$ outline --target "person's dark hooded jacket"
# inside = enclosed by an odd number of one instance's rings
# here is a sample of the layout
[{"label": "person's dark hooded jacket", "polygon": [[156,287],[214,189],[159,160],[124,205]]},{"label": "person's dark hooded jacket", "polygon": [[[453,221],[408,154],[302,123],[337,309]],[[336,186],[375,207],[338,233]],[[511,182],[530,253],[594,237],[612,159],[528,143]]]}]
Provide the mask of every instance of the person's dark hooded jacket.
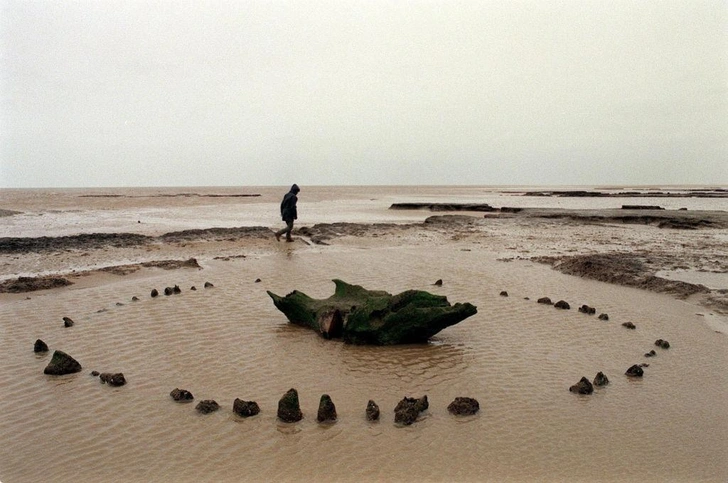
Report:
[{"label": "person's dark hooded jacket", "polygon": [[297,218],[297,193],[299,193],[300,189],[296,184],[293,184],[290,190],[284,197],[281,203],[281,212],[282,220],[286,222],[296,220]]}]

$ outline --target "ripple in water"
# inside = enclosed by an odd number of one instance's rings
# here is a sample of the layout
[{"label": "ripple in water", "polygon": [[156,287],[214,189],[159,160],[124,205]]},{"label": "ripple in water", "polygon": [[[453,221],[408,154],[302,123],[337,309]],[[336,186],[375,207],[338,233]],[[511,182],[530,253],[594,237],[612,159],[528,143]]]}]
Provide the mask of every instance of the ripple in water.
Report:
[{"label": "ripple in water", "polygon": [[[603,480],[671,479],[721,481],[727,476],[728,432],[727,387],[725,337],[700,323],[689,305],[660,295],[582,280],[528,264],[496,262],[475,252],[406,248],[283,255],[212,264],[203,272],[175,272],[15,301],[0,306],[4,363],[0,371],[4,414],[0,422],[0,478],[4,481],[214,481],[473,481],[572,480],[588,474]],[[448,296],[450,302],[469,301],[478,306],[478,314],[440,333],[432,344],[394,347],[357,347],[322,339],[310,331],[289,325],[264,292],[286,293],[296,288],[319,298],[333,293],[332,277],[393,293],[413,287]],[[55,378],[41,374],[50,356],[35,356],[31,346],[38,337],[76,357],[84,367],[83,373]],[[393,409],[402,396],[429,396],[430,408],[419,422],[407,428],[395,428]],[[298,389],[305,420],[294,425],[276,421],[277,401],[290,386]],[[216,288],[115,306],[154,287],[202,285],[203,279],[214,281]],[[197,400],[216,399],[222,408],[214,414],[199,415],[192,404],[174,404],[168,394],[175,386],[190,390]],[[651,358],[644,379],[635,382],[622,375],[628,366],[641,362],[657,337],[670,340],[674,347]],[[535,303],[540,295],[566,299],[574,307],[585,303],[610,313],[610,321]],[[589,397],[570,394],[567,388],[582,376],[592,377],[603,370],[613,382]],[[478,398],[480,413],[460,419],[447,413],[446,406],[458,395]],[[340,418],[334,425],[320,426],[315,420],[320,395],[330,393]],[[245,421],[232,414],[232,402],[237,397],[258,402],[262,413]],[[128,385],[112,389],[88,374],[92,370],[124,372]],[[369,398],[381,405],[382,421],[367,423],[363,413]],[[59,321],[68,314],[77,324],[68,329]],[[631,320],[639,327],[631,332],[620,325]],[[439,277],[446,281],[441,288],[430,285]],[[497,295],[505,288],[511,297]]]}]

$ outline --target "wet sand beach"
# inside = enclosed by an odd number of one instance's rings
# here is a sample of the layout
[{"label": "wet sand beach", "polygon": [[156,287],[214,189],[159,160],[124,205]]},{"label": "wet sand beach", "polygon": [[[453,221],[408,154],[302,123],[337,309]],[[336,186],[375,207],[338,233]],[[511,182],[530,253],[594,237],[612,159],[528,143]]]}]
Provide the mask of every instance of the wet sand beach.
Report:
[{"label": "wet sand beach", "polygon": [[[728,374],[728,216],[725,198],[625,197],[568,198],[520,195],[530,190],[452,187],[302,188],[294,243],[275,242],[272,230],[282,226],[276,212],[283,188],[209,188],[110,190],[4,190],[0,195],[0,272],[0,343],[5,359],[0,375],[4,416],[0,420],[0,478],[4,483],[44,480],[67,481],[725,481],[728,476]],[[332,295],[334,278],[393,294],[415,288],[476,305],[479,313],[437,334],[428,344],[385,347],[350,346],[288,323],[266,294],[300,290],[318,299]],[[518,212],[390,210],[398,202],[488,203],[494,207],[527,208]],[[413,426],[395,426],[393,408],[402,397],[426,395],[431,405]],[[298,389],[304,420],[290,425],[276,420],[277,401],[290,387]],[[42,371],[57,348],[75,357],[84,368],[79,374],[47,376]],[[583,375],[590,380],[601,370],[611,382],[588,396],[568,392]],[[458,395],[479,399],[479,413],[456,418],[445,408]],[[315,422],[320,395],[329,393],[338,411],[337,423],[324,425]],[[234,398],[258,401],[261,413],[247,420],[232,413]],[[128,384],[110,388],[89,372],[123,372]],[[44,290],[26,290],[43,277],[62,278],[72,284]],[[168,394],[176,387],[193,392],[194,404],[176,404]],[[216,399],[222,409],[202,416],[193,407],[203,399]],[[368,422],[363,413],[370,398],[383,410],[380,422]],[[628,378],[624,372],[633,364],[647,364],[642,378]],[[568,301],[570,311],[536,302],[541,297]],[[176,285],[182,293],[152,298],[149,292]],[[49,353],[33,354],[33,342],[40,337],[51,348]],[[661,205],[665,210],[621,210],[620,205]],[[26,289],[7,291],[21,277],[28,277]],[[593,316],[577,311],[582,304],[597,308]],[[656,339],[669,340],[669,350],[654,346]],[[63,317],[73,318],[75,325],[65,328]]]}]

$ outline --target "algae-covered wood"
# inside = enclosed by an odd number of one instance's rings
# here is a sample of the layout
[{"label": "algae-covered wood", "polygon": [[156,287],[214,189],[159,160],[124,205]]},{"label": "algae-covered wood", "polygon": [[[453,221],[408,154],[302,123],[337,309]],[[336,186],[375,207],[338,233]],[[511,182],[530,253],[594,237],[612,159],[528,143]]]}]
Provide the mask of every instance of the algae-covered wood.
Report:
[{"label": "algae-covered wood", "polygon": [[314,329],[326,338],[341,338],[346,342],[356,344],[388,345],[424,342],[445,328],[455,324],[476,313],[476,307],[469,303],[450,304],[445,296],[435,295],[425,291],[409,290],[396,295],[377,290],[369,290],[357,285],[352,285],[340,280],[333,280],[336,292],[328,299],[314,299],[296,290],[283,297],[267,291],[275,305],[292,323]]}]

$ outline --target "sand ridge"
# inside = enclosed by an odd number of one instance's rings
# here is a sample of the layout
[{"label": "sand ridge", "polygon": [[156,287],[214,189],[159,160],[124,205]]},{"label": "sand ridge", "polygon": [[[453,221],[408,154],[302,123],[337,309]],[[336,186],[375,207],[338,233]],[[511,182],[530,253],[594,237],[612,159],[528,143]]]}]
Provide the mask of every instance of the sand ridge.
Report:
[{"label": "sand ridge", "polygon": [[[728,255],[723,237],[728,236],[728,212],[697,212],[681,210],[595,210],[523,209],[497,214],[447,214],[430,216],[420,223],[320,223],[295,228],[299,243],[309,246],[369,246],[435,245],[453,242],[502,254],[501,259],[524,258],[548,264],[565,273],[659,292],[670,293],[682,298],[702,293],[701,302],[723,313],[728,313],[728,295],[719,288],[714,290],[699,284],[667,279],[654,275],[661,271],[686,270],[728,273]],[[13,272],[25,277],[38,277],[41,285],[43,277],[139,264],[183,257],[206,259],[226,259],[268,254],[280,247],[275,242],[270,227],[251,227],[194,229],[166,233],[156,237],[131,233],[97,233],[55,237],[21,238],[0,238],[0,252],[12,256],[12,261],[5,261],[0,277],[10,280]],[[34,265],[43,265],[44,273],[21,270]],[[696,230],[704,234],[695,236]]]}]

